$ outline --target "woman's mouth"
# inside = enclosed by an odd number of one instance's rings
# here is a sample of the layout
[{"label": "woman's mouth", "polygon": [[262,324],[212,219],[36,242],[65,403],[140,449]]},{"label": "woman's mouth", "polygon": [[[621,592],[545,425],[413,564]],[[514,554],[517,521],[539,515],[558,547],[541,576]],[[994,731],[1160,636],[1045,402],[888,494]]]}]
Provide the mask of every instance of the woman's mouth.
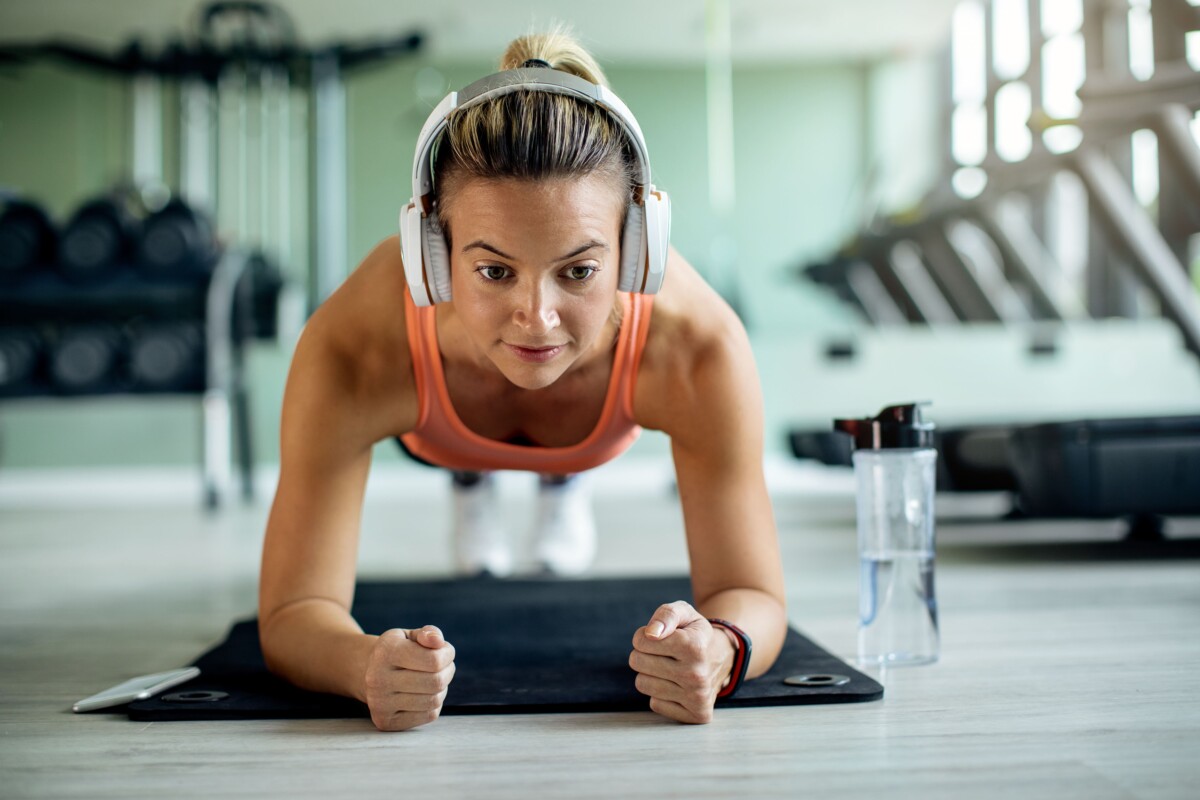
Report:
[{"label": "woman's mouth", "polygon": [[564,345],[558,345],[538,347],[528,347],[511,344],[506,342],[505,345],[518,359],[531,363],[543,363],[547,362],[555,357],[564,349]]}]

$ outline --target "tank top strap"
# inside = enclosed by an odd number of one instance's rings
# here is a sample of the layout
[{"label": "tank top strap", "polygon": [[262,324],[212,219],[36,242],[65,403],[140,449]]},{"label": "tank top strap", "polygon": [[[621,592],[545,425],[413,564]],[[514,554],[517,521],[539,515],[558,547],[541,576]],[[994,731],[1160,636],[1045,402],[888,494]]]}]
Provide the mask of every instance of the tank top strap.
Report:
[{"label": "tank top strap", "polygon": [[629,326],[629,336],[625,343],[627,353],[625,366],[615,378],[623,382],[620,388],[621,410],[628,423],[635,425],[633,403],[642,356],[648,336],[654,296],[639,294],[629,294],[627,309],[629,319],[623,322],[623,327]]}]

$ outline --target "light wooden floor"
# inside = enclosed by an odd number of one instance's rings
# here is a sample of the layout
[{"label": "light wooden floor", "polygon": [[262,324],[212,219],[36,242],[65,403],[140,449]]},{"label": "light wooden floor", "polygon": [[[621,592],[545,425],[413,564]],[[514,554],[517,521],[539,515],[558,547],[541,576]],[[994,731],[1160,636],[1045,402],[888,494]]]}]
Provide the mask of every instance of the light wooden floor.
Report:
[{"label": "light wooden floor", "polygon": [[[1099,798],[1200,796],[1200,541],[1170,545],[1171,558],[1136,558],[1112,544],[1086,544],[1085,539],[1115,537],[1113,524],[991,525],[940,523],[937,583],[942,618],[943,658],[937,665],[887,673],[885,701],[870,704],[723,711],[710,726],[684,727],[647,713],[450,717],[411,733],[381,734],[367,720],[135,723],[120,715],[72,715],[70,703],[132,675],[181,666],[221,636],[231,620],[252,613],[264,504],[207,518],[190,502],[158,502],[154,506],[28,507],[10,497],[0,519],[0,797],[155,797],[680,797]],[[832,651],[849,656],[854,647],[857,568],[849,498],[788,490],[776,495],[793,623]],[[389,498],[375,492],[366,505],[362,558],[365,575],[437,574],[447,569],[444,507],[436,491]],[[597,573],[628,574],[685,570],[679,515],[666,492],[644,491],[632,496],[601,492],[598,512],[603,534]],[[1200,519],[1175,524],[1174,532],[1200,536]],[[521,517],[523,494],[509,494],[507,512]]]}]

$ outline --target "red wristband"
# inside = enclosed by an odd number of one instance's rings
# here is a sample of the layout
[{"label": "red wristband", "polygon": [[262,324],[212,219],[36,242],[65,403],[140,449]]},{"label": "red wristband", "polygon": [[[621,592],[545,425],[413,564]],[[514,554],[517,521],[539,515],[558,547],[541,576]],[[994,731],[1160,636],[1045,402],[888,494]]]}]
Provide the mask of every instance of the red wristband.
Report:
[{"label": "red wristband", "polygon": [[750,637],[739,627],[725,620],[717,618],[708,618],[709,624],[722,627],[734,634],[740,644],[736,649],[734,663],[732,668],[730,682],[717,694],[717,700],[732,696],[745,680],[745,676],[751,659],[752,645]]}]

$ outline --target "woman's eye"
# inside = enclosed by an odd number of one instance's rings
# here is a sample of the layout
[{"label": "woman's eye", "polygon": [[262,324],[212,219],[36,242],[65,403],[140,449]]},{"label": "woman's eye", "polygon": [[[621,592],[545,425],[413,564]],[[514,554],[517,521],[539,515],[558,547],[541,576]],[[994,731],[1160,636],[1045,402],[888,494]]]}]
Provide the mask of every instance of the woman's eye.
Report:
[{"label": "woman's eye", "polygon": [[597,270],[593,267],[587,266],[574,266],[567,269],[567,276],[574,281],[582,281],[588,279]]},{"label": "woman's eye", "polygon": [[500,266],[485,266],[479,270],[488,280],[495,281],[499,281],[506,277],[507,273],[507,268]]}]

